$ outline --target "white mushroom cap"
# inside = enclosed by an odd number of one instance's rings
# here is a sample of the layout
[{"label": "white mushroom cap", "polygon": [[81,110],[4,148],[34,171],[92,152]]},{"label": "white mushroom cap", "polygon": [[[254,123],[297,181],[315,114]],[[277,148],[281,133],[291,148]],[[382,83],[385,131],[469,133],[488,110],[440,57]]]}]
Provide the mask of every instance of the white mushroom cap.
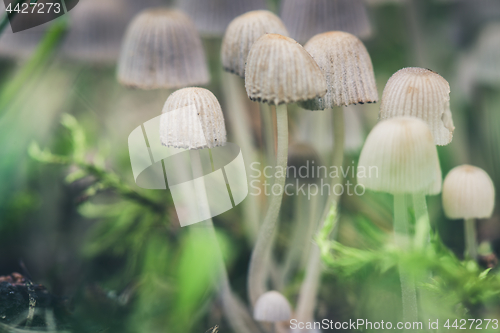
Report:
[{"label": "white mushroom cap", "polygon": [[306,51],[310,53],[325,75],[327,82],[328,93],[323,97],[301,103],[301,106],[310,110],[321,110],[338,106],[346,106],[350,104],[378,102],[378,93],[371,59],[363,43],[355,36],[346,32],[336,31],[331,31],[314,36],[304,47]]},{"label": "white mushroom cap", "polygon": [[146,10],[137,15],[128,28],[122,46],[118,67],[118,79],[122,84],[143,89],[155,89],[159,88],[170,89],[205,84],[209,82],[209,74],[204,52],[200,38],[193,23],[186,15],[179,11],[162,8],[157,8]]},{"label": "white mushroom cap", "polygon": [[448,145],[452,140],[453,132],[455,128],[453,123],[452,114],[450,110],[450,87],[448,83],[442,76],[428,69],[416,68],[404,68],[395,73],[388,81],[384,90],[381,103],[380,114],[380,119],[386,119],[394,117],[408,116],[417,117],[425,121],[429,125],[436,145]]},{"label": "white mushroom cap", "polygon": [[302,43],[304,43],[315,35],[329,31],[343,31],[351,33],[361,38],[371,37],[372,31],[368,16],[367,10],[363,0],[283,0],[281,10],[280,16],[288,29],[290,33],[291,37]]},{"label": "white mushroom cap", "polygon": [[169,147],[189,149],[194,149],[211,148],[225,145],[226,141],[226,131],[224,119],[221,107],[216,97],[208,90],[201,88],[184,88],[173,93],[167,100],[163,108],[160,125],[160,137],[162,145]]},{"label": "white mushroom cap", "polygon": [[257,301],[254,308],[254,319],[258,321],[273,322],[286,321],[291,318],[292,312],[290,305],[287,299],[280,293],[276,291],[269,291],[260,296]]},{"label": "white mushroom cap", "polygon": [[292,39],[278,34],[266,34],[258,39],[252,47],[247,59],[245,82],[247,93],[250,99],[271,104],[293,103],[325,95],[327,90],[325,77],[321,70],[309,53],[299,44]]},{"label": "white mushroom cap", "polygon": [[236,17],[249,11],[262,9],[266,8],[265,0],[177,0],[177,6],[189,15],[193,20],[198,30],[202,35],[213,36],[222,36],[231,21]]},{"label": "white mushroom cap", "polygon": [[[394,194],[415,193],[435,194],[440,188],[441,176],[437,152],[431,133],[426,123],[417,118],[409,117],[399,117],[379,122],[369,134],[361,153],[358,166],[358,183],[371,190]],[[360,172],[364,171],[364,175]]]},{"label": "white mushroom cap", "polygon": [[486,218],[490,218],[494,210],[495,198],[495,191],[493,183],[488,174],[483,170],[477,167],[469,165],[463,165],[454,168],[449,172],[444,181],[442,198],[444,210],[447,217],[453,219]]},{"label": "white mushroom cap", "polygon": [[276,33],[284,36],[288,36],[287,30],[279,17],[267,10],[260,10],[258,11],[252,11],[237,17],[231,22],[226,31],[222,45],[222,64],[225,70],[236,74],[242,77],[245,75],[245,66],[249,51],[256,40],[266,33]]}]

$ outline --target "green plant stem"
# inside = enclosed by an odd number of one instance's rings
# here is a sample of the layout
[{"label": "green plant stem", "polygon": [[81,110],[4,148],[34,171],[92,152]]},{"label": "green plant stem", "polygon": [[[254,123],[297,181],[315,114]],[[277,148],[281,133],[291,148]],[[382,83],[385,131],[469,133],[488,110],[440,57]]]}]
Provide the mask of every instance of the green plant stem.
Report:
[{"label": "green plant stem", "polygon": [[[247,173],[251,164],[258,161],[258,157],[253,136],[251,132],[251,128],[247,125],[250,121],[249,117],[249,113],[246,106],[246,97],[242,92],[243,81],[235,75],[225,72],[222,75],[222,84],[224,91],[228,109],[228,114],[229,121],[236,143],[240,146],[245,162]],[[258,235],[260,210],[257,196],[249,195],[244,201],[242,205],[244,217],[243,221],[246,232],[252,245],[254,244]]]},{"label": "green plant stem", "polygon": [[[317,244],[313,244],[311,250],[306,271],[306,275],[300,290],[297,307],[297,320],[300,322],[312,321],[317,300],[317,295],[320,283],[322,269],[321,262],[321,253]],[[344,158],[345,132],[344,114],[342,107],[337,107],[333,109],[334,147],[332,159],[332,166],[337,168],[339,176],[331,179],[331,191],[319,223],[318,232],[322,229],[333,207],[337,207],[341,195],[336,194],[335,187],[343,182],[341,169],[343,165]]]},{"label": "green plant stem", "polygon": [[[405,270],[401,265],[399,267],[402,296],[403,322],[415,322],[418,318],[418,310],[416,288],[414,278],[409,274]],[[394,234],[396,246],[401,249],[405,249],[409,242],[409,223],[406,198],[404,194],[394,194]]]},{"label": "green plant stem", "polygon": [[[203,232],[209,239],[212,244],[211,248],[215,251],[216,269],[216,276],[221,279],[217,282],[225,316],[230,325],[235,332],[250,333],[258,332],[258,328],[253,322],[250,316],[241,303],[237,301],[231,289],[227,272],[216,234],[212,219],[210,218],[190,227],[191,232]],[[204,215],[209,214],[209,205],[205,185],[199,182],[195,182],[196,198],[199,210]],[[202,164],[198,150],[191,150],[190,153],[193,176],[203,174]]]},{"label": "green plant stem", "polygon": [[278,146],[277,153],[277,163],[274,183],[271,189],[271,196],[269,206],[263,223],[260,228],[259,235],[251,256],[249,270],[248,287],[249,299],[254,306],[259,296],[266,292],[266,276],[265,259],[271,249],[273,234],[276,228],[283,195],[285,182],[288,156],[288,118],[286,104],[276,106],[277,120]]},{"label": "green plant stem", "polygon": [[67,21],[64,19],[59,19],[51,26],[33,55],[25,65],[20,70],[12,80],[9,80],[7,84],[1,89],[0,98],[0,115],[2,115],[19,91],[26,88],[26,82],[31,79],[41,71],[65,33],[67,28]]},{"label": "green plant stem", "polygon": [[471,218],[472,219],[465,219],[464,222],[465,244],[466,243],[465,249],[465,253],[464,257],[470,260],[476,260],[477,258],[477,250],[476,235],[475,220]]}]

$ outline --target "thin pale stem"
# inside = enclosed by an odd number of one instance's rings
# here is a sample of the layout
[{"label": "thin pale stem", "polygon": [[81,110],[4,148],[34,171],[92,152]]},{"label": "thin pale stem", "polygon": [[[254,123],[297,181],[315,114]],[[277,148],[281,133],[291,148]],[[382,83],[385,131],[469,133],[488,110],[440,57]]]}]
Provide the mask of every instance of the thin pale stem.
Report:
[{"label": "thin pale stem", "polygon": [[260,110],[262,122],[263,129],[262,130],[267,163],[269,165],[274,165],[275,147],[274,131],[273,130],[274,126],[273,125],[273,117],[272,108],[268,104],[260,103]]},{"label": "thin pale stem", "polygon": [[414,211],[415,211],[416,227],[415,244],[418,248],[422,248],[430,242],[430,220],[427,207],[426,198],[425,193],[417,193],[412,195]]},{"label": "thin pale stem", "polygon": [[[228,322],[234,331],[249,333],[259,332],[259,330],[251,318],[247,310],[244,306],[235,296],[232,292],[227,272],[217,238],[212,219],[211,218],[197,224],[197,225],[190,227],[191,232],[199,233],[202,232],[204,236],[208,237],[211,243],[213,244],[212,249],[215,253],[217,262],[216,275],[221,280],[216,282],[218,286],[225,316]],[[195,182],[196,190],[196,198],[200,212],[205,215],[209,209],[208,200],[205,185],[199,182]],[[203,174],[200,156],[198,150],[191,150],[190,153],[193,176]]]},{"label": "thin pale stem", "polygon": [[464,227],[466,247],[465,252],[465,258],[472,260],[476,260],[477,258],[477,252],[476,233],[475,220],[473,219],[467,219],[465,220],[464,221]]},{"label": "thin pale stem", "polygon": [[[312,321],[317,300],[317,295],[320,283],[322,268],[321,264],[320,251],[317,244],[313,244],[311,250],[306,271],[305,281],[303,281],[299,295],[297,309],[297,320],[300,322]],[[342,184],[343,181],[341,169],[343,165],[344,159],[345,133],[344,113],[341,107],[333,108],[334,145],[332,160],[332,167],[337,168],[339,176],[331,179],[331,187],[329,196],[318,227],[318,231],[322,229],[330,211],[332,205],[338,205],[340,197],[339,193],[344,192],[339,189],[336,190],[337,185]]]},{"label": "thin pale stem", "polygon": [[[249,172],[251,163],[258,162],[258,156],[253,136],[248,123],[250,122],[246,103],[247,98],[242,92],[241,88],[243,83],[242,80],[235,75],[224,72],[222,78],[223,87],[228,109],[228,113],[229,123],[236,142],[241,148],[245,163],[247,172]],[[245,229],[251,243],[254,244],[258,235],[260,210],[257,196],[249,195],[242,204],[244,217],[243,221]]]},{"label": "thin pale stem", "polygon": [[253,250],[250,262],[248,284],[248,291],[250,300],[253,306],[260,295],[266,291],[266,271],[265,267],[266,257],[271,249],[273,233],[276,228],[283,195],[286,176],[288,148],[288,118],[286,105],[281,105],[276,107],[277,119],[278,146],[277,155],[277,163],[275,175],[275,181],[271,189],[271,196],[268,209],[263,223],[260,229],[258,238]]},{"label": "thin pale stem", "polygon": [[[399,268],[402,296],[402,300],[403,320],[406,322],[415,322],[418,318],[418,310],[416,288],[414,278],[404,270],[404,269],[400,264]],[[409,224],[407,204],[406,199],[404,194],[394,194],[394,234],[396,246],[402,249],[407,247],[409,239]]]},{"label": "thin pale stem", "polygon": [[307,237],[309,224],[312,223],[308,218],[308,211],[310,208],[308,204],[307,196],[299,194],[295,198],[294,208],[295,208],[294,216],[293,231],[291,238],[290,246],[286,253],[283,267],[281,273],[281,280],[283,285],[287,284],[292,271],[299,265],[301,256],[305,249],[306,245],[305,242],[310,238],[305,238],[304,235]]}]

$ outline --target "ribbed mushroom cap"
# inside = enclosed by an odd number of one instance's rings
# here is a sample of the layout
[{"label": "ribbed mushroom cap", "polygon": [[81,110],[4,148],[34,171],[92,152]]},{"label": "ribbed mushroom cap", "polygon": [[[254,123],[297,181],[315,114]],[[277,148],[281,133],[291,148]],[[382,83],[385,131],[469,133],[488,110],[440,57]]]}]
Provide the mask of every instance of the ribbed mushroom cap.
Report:
[{"label": "ribbed mushroom cap", "polygon": [[128,28],[123,43],[118,66],[118,79],[123,85],[145,89],[152,89],[163,88],[168,89],[205,84],[210,80],[204,52],[200,38],[192,22],[186,15],[179,11],[162,8],[156,8],[146,10],[137,15]]},{"label": "ribbed mushroom cap", "polygon": [[417,117],[425,121],[429,125],[436,145],[448,145],[452,140],[453,132],[455,128],[453,123],[452,114],[450,110],[450,87],[448,83],[442,76],[428,69],[416,68],[404,68],[395,73],[388,81],[384,90],[381,103],[380,114],[380,119],[386,119],[394,117],[409,116]]},{"label": "ribbed mushroom cap", "polygon": [[314,60],[303,47],[292,39],[278,34],[266,34],[258,39],[252,47],[247,60],[245,82],[247,94],[251,100],[272,104],[292,103],[326,95],[326,80],[321,70]]},{"label": "ribbed mushroom cap", "polygon": [[435,194],[440,187],[441,174],[439,166],[437,151],[433,141],[432,135],[426,123],[417,118],[409,117],[400,117],[379,122],[369,134],[361,153],[358,166],[358,183],[371,190],[395,194],[424,192],[426,194]]},{"label": "ribbed mushroom cap", "polygon": [[255,41],[263,35],[267,33],[276,33],[284,36],[288,36],[287,30],[279,17],[269,11],[263,10],[259,10],[246,13],[234,19],[227,28],[222,45],[222,64],[225,70],[236,74],[244,78],[246,61],[250,50]]},{"label": "ribbed mushroom cap", "polygon": [[371,26],[368,17],[367,11],[363,0],[283,0],[281,10],[281,18],[290,32],[290,36],[299,42],[304,43],[312,37],[318,34],[329,31],[343,31],[351,33],[361,38],[369,37],[372,33]]},{"label": "ribbed mushroom cap", "polygon": [[215,36],[222,36],[229,24],[234,18],[247,12],[267,8],[265,0],[177,0],[177,6],[191,17],[195,23],[198,30],[202,35]]},{"label": "ribbed mushroom cap", "polygon": [[290,305],[287,299],[280,293],[276,291],[269,291],[260,296],[257,301],[254,308],[254,319],[258,321],[273,322],[286,321],[290,319],[292,313]]},{"label": "ribbed mushroom cap", "polygon": [[216,97],[208,90],[201,88],[184,88],[173,93],[167,100],[163,108],[160,125],[160,137],[162,145],[169,147],[189,149],[194,149],[211,148],[225,145],[226,141],[226,131],[223,113],[220,105]]},{"label": "ribbed mushroom cap", "polygon": [[302,108],[313,110],[321,110],[338,106],[346,106],[350,104],[378,102],[378,95],[373,68],[370,56],[362,42],[355,36],[345,32],[335,31],[320,34],[313,37],[304,47],[306,51],[310,53],[325,75],[327,82],[328,93],[323,97],[301,103]]},{"label": "ribbed mushroom cap", "polygon": [[453,219],[488,218],[493,214],[495,199],[495,191],[493,183],[488,174],[483,170],[477,167],[469,165],[463,165],[454,168],[449,172],[444,181],[442,197],[444,210],[447,217]]},{"label": "ribbed mushroom cap", "polygon": [[500,82],[500,23],[494,23],[486,26],[481,33],[473,55],[476,68],[475,78],[477,82],[488,84],[498,85]]},{"label": "ribbed mushroom cap", "polygon": [[119,56],[120,46],[124,31],[130,18],[130,9],[128,4],[124,4],[123,0],[88,0],[79,2],[78,9],[70,11],[71,23],[70,29],[64,40],[62,50],[64,55],[73,59],[84,61],[101,62],[115,62]]}]

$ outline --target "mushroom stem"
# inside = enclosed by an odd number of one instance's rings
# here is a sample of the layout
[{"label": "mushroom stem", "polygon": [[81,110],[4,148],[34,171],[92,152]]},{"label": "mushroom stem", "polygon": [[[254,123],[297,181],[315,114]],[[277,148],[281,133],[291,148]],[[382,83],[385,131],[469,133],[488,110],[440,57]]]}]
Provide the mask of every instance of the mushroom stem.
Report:
[{"label": "mushroom stem", "polygon": [[[408,322],[415,322],[418,318],[418,310],[416,288],[414,278],[404,270],[404,269],[400,264],[399,269],[402,294],[402,299],[403,321]],[[404,194],[394,194],[394,234],[396,246],[402,249],[408,244],[409,231],[409,227],[407,205],[406,199]]]},{"label": "mushroom stem", "polygon": [[[191,232],[205,232],[209,238],[216,256],[217,263],[216,272],[216,276],[220,277],[220,281],[217,282],[225,316],[228,322],[234,331],[249,333],[259,332],[259,330],[253,321],[248,311],[235,297],[231,289],[227,272],[216,234],[212,219],[210,218],[195,225],[190,228]],[[195,182],[197,196],[198,208],[203,215],[209,208],[205,185],[205,183]],[[190,153],[193,176],[202,175],[203,171],[199,150],[190,150]]]},{"label": "mushroom stem", "polygon": [[[316,300],[322,271],[320,256],[320,251],[317,244],[313,244],[311,250],[306,271],[306,275],[299,294],[297,309],[297,320],[305,322],[313,320],[313,315],[316,305]],[[318,231],[322,229],[332,206],[338,204],[340,197],[335,190],[335,187],[343,182],[341,168],[343,166],[344,158],[345,132],[344,115],[342,107],[333,108],[334,147],[332,157],[332,167],[337,168],[338,172],[338,177],[332,178],[331,183],[330,193],[318,227]]]},{"label": "mushroom stem", "polygon": [[[235,75],[224,72],[223,75],[222,84],[227,104],[229,121],[236,143],[240,146],[247,168],[247,173],[250,169],[247,167],[258,160],[258,155],[256,151],[254,139],[249,126],[246,125],[250,122],[245,104],[246,96],[241,89],[243,83],[241,79]],[[242,205],[244,216],[243,220],[245,229],[251,243],[254,244],[258,235],[259,225],[259,216],[260,211],[257,196],[249,195]]]},{"label": "mushroom stem", "polygon": [[464,220],[465,244],[466,242],[465,252],[464,256],[466,259],[475,260],[477,259],[477,252],[476,235],[475,220],[471,218]]},{"label": "mushroom stem", "polygon": [[[413,196],[413,207],[415,210],[415,216],[416,226],[420,222],[426,224],[425,233],[420,234],[415,236],[416,245],[420,247],[424,246],[430,242],[430,222],[429,213],[427,210],[427,202],[425,198],[425,193],[414,193]],[[416,231],[418,232],[419,230],[417,227]],[[420,221],[423,219],[425,221]]]},{"label": "mushroom stem", "polygon": [[274,183],[271,189],[271,196],[268,209],[263,224],[261,225],[258,238],[253,250],[250,262],[249,270],[248,287],[249,297],[252,305],[255,305],[258,297],[266,291],[266,271],[265,266],[266,258],[271,249],[273,233],[276,228],[283,195],[286,176],[288,152],[288,117],[286,104],[276,106],[277,122],[277,138],[278,142],[277,157],[277,161],[274,179]]},{"label": "mushroom stem", "polygon": [[272,109],[266,104],[260,102],[260,110],[263,128],[263,136],[267,162],[268,165],[274,165],[275,148],[275,144],[273,128],[274,128],[273,123],[273,116]]}]

